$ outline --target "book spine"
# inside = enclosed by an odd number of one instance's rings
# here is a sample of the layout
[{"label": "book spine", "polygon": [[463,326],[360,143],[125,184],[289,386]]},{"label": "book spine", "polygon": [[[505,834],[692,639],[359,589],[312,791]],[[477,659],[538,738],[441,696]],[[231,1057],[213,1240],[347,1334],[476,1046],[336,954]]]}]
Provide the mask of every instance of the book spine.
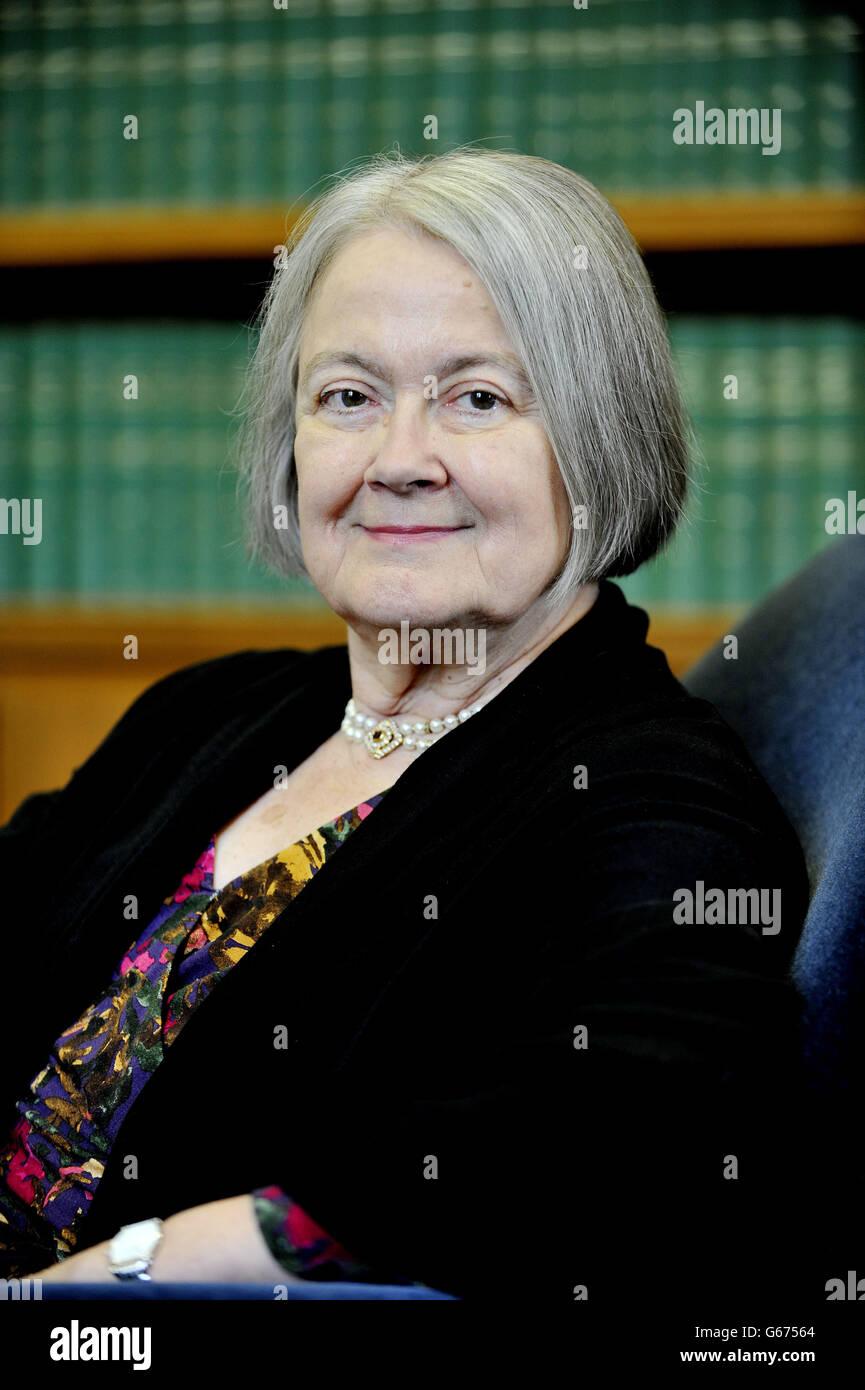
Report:
[{"label": "book spine", "polygon": [[155,443],[149,430],[147,362],[145,354],[146,330],[138,322],[122,320],[112,326],[113,377],[107,439],[107,460],[106,469],[108,500],[107,517],[108,567],[112,596],[122,600],[149,592],[155,528],[152,501],[152,462]]},{"label": "book spine", "polygon": [[830,14],[812,20],[811,29],[812,42],[810,95],[811,99],[811,128],[814,152],[813,178],[819,188],[826,189],[861,188],[865,181],[865,155],[862,138],[863,106],[861,35],[855,20],[846,14]]},{"label": "book spine", "polygon": [[39,137],[41,106],[39,84],[41,71],[39,35],[32,27],[32,8],[21,0],[0,7],[0,206],[22,208],[35,203],[40,195],[39,169],[41,164]]},{"label": "book spine", "polygon": [[219,367],[216,379],[216,399],[209,408],[211,439],[211,507],[214,523],[210,552],[210,561],[214,592],[225,598],[240,602],[253,589],[255,580],[245,552],[244,520],[240,501],[237,495],[237,475],[230,452],[233,413],[241,390],[245,360],[245,337],[237,336],[230,346],[223,343],[215,354]]},{"label": "book spine", "polygon": [[687,182],[686,166],[693,158],[693,148],[675,143],[674,134],[677,122],[673,119],[675,112],[686,105],[687,85],[682,55],[681,25],[676,22],[676,12],[652,7],[652,49],[654,58],[648,99],[651,124],[651,166],[650,187],[660,192],[669,192]]},{"label": "book spine", "polygon": [[188,571],[186,518],[188,457],[187,453],[189,326],[181,321],[153,322],[148,325],[145,340],[148,396],[146,406],[151,452],[150,489],[153,523],[151,535],[151,554],[149,596],[158,601],[176,598],[184,593]]},{"label": "book spine", "polygon": [[723,603],[750,603],[761,591],[764,553],[761,506],[761,433],[758,423],[762,409],[762,360],[752,320],[729,316],[712,324],[709,372],[712,418],[718,436],[715,480],[717,524],[714,533],[713,562],[718,578],[718,593]]},{"label": "book spine", "polygon": [[286,30],[275,50],[278,83],[282,94],[280,105],[281,118],[276,132],[277,148],[276,176],[283,201],[302,204],[316,194],[315,184],[328,172],[324,162],[325,134],[322,112],[326,87],[324,24],[321,6],[314,0],[298,0],[297,4],[280,16]]},{"label": "book spine", "polygon": [[77,462],[75,448],[73,355],[75,336],[71,326],[51,321],[44,321],[31,326],[31,388],[29,398],[29,495],[42,500],[42,539],[40,545],[32,547],[26,562],[31,596],[36,603],[55,602],[74,597],[75,579],[75,551],[74,482]]},{"label": "book spine", "polygon": [[82,192],[86,187],[84,120],[85,109],[82,74],[86,61],[87,27],[77,28],[72,7],[46,5],[38,14],[40,49],[38,66],[39,108],[37,124],[39,153],[37,199],[47,206],[57,206],[82,200]]},{"label": "book spine", "polygon": [[180,6],[168,8],[157,0],[138,0],[137,92],[139,105],[138,160],[140,167],[140,191],[142,200],[155,205],[172,206],[183,198],[185,176],[183,164],[181,117],[184,85],[184,31]]},{"label": "book spine", "polygon": [[85,109],[83,139],[86,170],[85,184],[88,200],[102,206],[134,199],[137,192],[137,139],[129,138],[136,133],[138,97],[135,58],[139,28],[135,8],[126,13],[122,32],[111,23],[113,12],[94,3],[90,11],[86,67],[83,80]]},{"label": "book spine", "polygon": [[278,98],[275,41],[285,34],[279,22],[284,16],[273,10],[234,1],[227,22],[227,79],[224,159],[230,181],[229,194],[232,200],[242,204],[263,203],[278,196],[276,173],[276,148],[281,126]]},{"label": "book spine", "polygon": [[41,534],[41,507],[30,494],[27,461],[27,418],[26,405],[29,387],[29,334],[17,325],[3,325],[0,329],[0,602],[6,603],[19,598],[24,589],[27,566],[26,552],[39,547]]},{"label": "book spine", "polygon": [[808,524],[811,460],[813,453],[816,402],[814,388],[814,335],[807,320],[784,319],[781,342],[775,347],[773,369],[774,417],[768,450],[767,516],[766,531],[769,546],[767,588],[775,587],[789,577],[804,563],[808,550]]},{"label": "book spine", "polygon": [[659,563],[656,581],[656,601],[664,606],[701,604],[712,600],[714,582],[709,555],[709,539],[713,525],[712,500],[712,438],[707,429],[708,406],[707,399],[706,327],[703,319],[693,316],[677,316],[671,321],[670,334],[674,363],[684,403],[692,424],[694,437],[690,452],[691,481],[679,527]]},{"label": "book spine", "polygon": [[[481,60],[486,62],[482,95],[483,135],[490,137],[487,143],[492,148],[510,148],[535,153],[529,115],[535,101],[535,79],[531,61],[530,16],[525,6],[494,6],[486,18],[486,31],[480,47]],[[578,129],[585,118],[584,85],[581,68],[574,80],[574,109]],[[431,144],[432,151],[440,149],[449,134],[442,120],[437,100],[433,96],[425,109],[439,116],[439,145]],[[578,141],[573,165],[580,173],[589,174]],[[429,75],[428,90],[436,91],[438,59],[433,47],[433,61],[437,67]],[[577,45],[577,62],[581,52]]]},{"label": "book spine", "polygon": [[111,577],[108,565],[110,538],[110,498],[107,474],[107,431],[110,405],[113,391],[119,395],[121,387],[113,352],[113,329],[107,324],[82,322],[72,326],[71,363],[74,406],[72,437],[76,465],[71,502],[72,536],[74,563],[74,590],[79,601],[86,603],[110,593]]},{"label": "book spine", "polygon": [[[834,538],[825,528],[828,517],[827,504],[836,498],[845,503],[851,490],[857,501],[865,498],[865,383],[862,376],[865,359],[865,326],[855,320],[832,318],[818,322],[815,341],[816,374],[816,439],[811,511],[815,536],[814,549],[822,548]],[[865,529],[858,515],[857,528]]]},{"label": "book spine", "polygon": [[[323,42],[325,106],[322,136],[323,169],[335,171],[344,168],[350,161],[374,152],[371,124],[373,101],[377,91],[373,81],[374,63],[374,44],[370,29],[370,11],[337,14],[334,5],[328,5],[326,37]],[[424,41],[422,68],[415,85],[412,101],[412,118],[417,120],[417,131],[410,143],[435,150],[435,143],[424,141],[421,127],[424,99],[429,90],[429,43]],[[411,16],[413,25],[429,27],[429,13],[425,10]]]}]

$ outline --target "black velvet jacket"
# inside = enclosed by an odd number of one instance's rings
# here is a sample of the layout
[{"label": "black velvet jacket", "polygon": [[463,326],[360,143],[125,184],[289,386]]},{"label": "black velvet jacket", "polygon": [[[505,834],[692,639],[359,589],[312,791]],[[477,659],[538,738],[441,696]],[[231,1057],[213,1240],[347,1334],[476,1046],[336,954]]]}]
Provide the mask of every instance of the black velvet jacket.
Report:
[{"label": "black velvet jacket", "polygon": [[[82,1229],[83,1246],[108,1238],[122,1224],[277,1183],[352,1253],[372,1266],[470,1297],[500,1297],[502,1281],[525,1275],[524,1293],[570,1301],[581,1284],[592,1298],[616,1301],[653,1249],[652,1287],[684,1270],[718,1268],[724,1249],[735,1266],[734,1234],[777,1199],[776,1163],[753,1121],[772,1086],[772,1107],[795,1078],[795,1031],[800,1002],[786,976],[808,899],[802,852],[787,820],[735,734],[709,703],[690,697],[646,638],[648,617],[605,580],[595,605],[473,718],[426,751],[195,1014],[128,1113]],[[211,834],[273,785],[276,765],[296,766],[338,727],[351,688],[346,647],[244,652],[180,670],[144,692],[64,789],[28,798],[0,835],[5,920],[2,997],[6,1038],[0,1082],[2,1132],[56,1037],[94,998],[132,938],[193,864]],[[782,889],[781,931],[771,935],[758,924],[675,924],[673,893],[710,887]],[[122,915],[126,895],[138,896],[138,926]],[[138,1179],[124,1179],[124,1155],[138,1157]],[[729,1154],[739,1162],[739,1181],[721,1177]],[[274,1029],[287,1025],[290,1047],[274,1047]],[[587,786],[575,787],[576,767],[585,766]]]}]

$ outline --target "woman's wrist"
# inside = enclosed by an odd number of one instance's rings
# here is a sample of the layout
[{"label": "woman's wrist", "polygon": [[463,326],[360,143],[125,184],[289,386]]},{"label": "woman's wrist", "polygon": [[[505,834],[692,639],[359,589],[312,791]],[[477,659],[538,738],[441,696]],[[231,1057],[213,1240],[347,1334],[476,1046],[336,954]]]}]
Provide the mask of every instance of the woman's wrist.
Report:
[{"label": "woman's wrist", "polygon": [[[257,1220],[251,1193],[182,1210],[163,1219],[162,1237],[154,1250],[148,1272],[152,1280],[162,1282],[225,1282],[278,1283],[301,1282],[279,1264],[269,1250]],[[37,1275],[49,1282],[75,1282],[112,1283],[116,1280],[109,1263],[110,1239],[72,1254]]]}]

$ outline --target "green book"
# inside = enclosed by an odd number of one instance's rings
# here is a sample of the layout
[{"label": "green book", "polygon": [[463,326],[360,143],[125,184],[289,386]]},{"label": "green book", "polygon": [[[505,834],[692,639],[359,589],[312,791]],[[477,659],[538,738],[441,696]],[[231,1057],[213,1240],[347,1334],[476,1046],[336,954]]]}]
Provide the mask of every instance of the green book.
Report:
[{"label": "green book", "polygon": [[212,433],[211,479],[210,484],[214,520],[210,552],[214,590],[227,599],[242,602],[252,589],[254,582],[246,555],[242,502],[238,495],[235,461],[229,450],[235,423],[234,411],[241,391],[247,339],[246,333],[238,330],[233,343],[213,352],[213,361],[218,365],[215,396],[208,406]]},{"label": "green book", "polygon": [[[541,152],[534,148],[534,110],[537,80],[534,62],[533,9],[528,4],[494,5],[484,19],[484,27],[479,39],[478,61],[485,65],[482,80],[478,84],[474,137],[487,148],[535,154]],[[566,162],[578,172],[591,177],[584,155],[584,145],[576,130],[574,140],[572,157]],[[454,136],[437,103],[427,108],[439,115],[439,145],[430,145],[433,152],[445,148]],[[433,80],[433,90],[438,94],[438,60]],[[575,108],[578,114],[579,81],[575,80]],[[440,31],[446,29],[444,16],[436,20]]]},{"label": "green book", "polygon": [[116,25],[117,14],[113,8],[97,5],[91,8],[86,47],[86,62],[83,74],[85,112],[82,138],[85,169],[84,191],[88,200],[100,206],[133,201],[138,195],[138,156],[140,140],[125,137],[135,135],[135,120],[140,117],[137,62],[135,55],[140,33],[139,16],[134,8],[125,13],[122,28]]},{"label": "green book", "polygon": [[22,208],[35,203],[40,195],[39,165],[37,139],[41,101],[39,87],[40,39],[33,25],[32,6],[21,0],[0,5],[0,204],[7,208]]},{"label": "green book", "polygon": [[134,47],[127,38],[126,46],[133,49],[136,75],[135,93],[139,109],[137,156],[140,195],[143,202],[168,206],[177,204],[183,197],[185,179],[181,114],[184,79],[184,58],[198,50],[185,43],[182,6],[178,5],[168,8],[157,0],[137,0],[138,8]]},{"label": "green book", "polygon": [[76,461],[71,498],[71,522],[74,565],[73,589],[78,600],[87,602],[109,590],[111,577],[107,567],[107,544],[109,528],[107,465],[109,418],[113,385],[119,394],[120,386],[114,355],[113,334],[109,326],[84,321],[71,325],[70,362],[74,408],[71,435],[72,450]]},{"label": "green book", "polygon": [[711,383],[712,419],[718,434],[716,478],[719,521],[714,559],[724,603],[752,602],[763,590],[765,583],[765,548],[763,532],[763,496],[765,476],[765,383],[766,357],[760,323],[747,317],[725,316],[712,326]]},{"label": "green book", "polygon": [[110,592],[105,595],[112,600],[136,599],[149,591],[155,529],[151,492],[153,442],[148,426],[148,400],[146,364],[142,348],[142,325],[135,321],[122,320],[109,326],[114,359],[108,410],[106,477],[107,481],[107,572],[110,577]]},{"label": "green book", "polygon": [[677,316],[670,321],[670,335],[673,360],[683,399],[693,430],[690,458],[691,478],[683,516],[659,575],[658,599],[668,605],[706,603],[712,600],[713,582],[707,533],[714,524],[711,504],[713,492],[712,472],[713,452],[705,430],[709,409],[708,341],[705,321],[699,316]]},{"label": "green book", "polygon": [[780,149],[778,154],[761,156],[767,187],[781,191],[796,191],[807,187],[810,181],[811,162],[809,149],[811,129],[808,113],[808,90],[813,80],[811,66],[813,60],[809,52],[808,12],[802,0],[795,0],[786,9],[783,19],[773,26],[774,45],[766,97],[762,104],[773,111],[780,110]]},{"label": "green book", "polygon": [[41,203],[50,206],[82,201],[86,195],[85,121],[86,105],[83,73],[86,69],[89,28],[77,25],[78,11],[69,4],[47,5],[40,10],[38,35],[40,48],[38,63],[39,102],[36,125],[36,156],[39,175],[38,198]]},{"label": "green book", "polygon": [[[861,447],[861,440],[857,440],[849,427],[826,418],[820,418],[815,429],[815,465],[812,483],[811,522],[812,543],[815,552],[837,537],[834,527],[834,513],[838,502],[842,503],[843,525],[848,525],[848,495],[852,491],[858,499],[865,496]],[[827,524],[833,524],[833,530],[827,530]]]},{"label": "green book", "polygon": [[215,430],[217,392],[214,388],[220,365],[219,329],[206,323],[190,325],[192,340],[190,346],[187,397],[189,411],[186,478],[188,483],[187,502],[186,553],[189,570],[189,589],[198,599],[218,590],[218,575],[212,559],[217,533],[213,502],[218,451],[218,436]]},{"label": "green book", "polygon": [[[456,4],[456,0],[442,0],[432,8],[430,38],[425,37],[425,18],[413,14],[411,28],[405,33],[400,0],[382,0],[382,16],[385,27],[380,51],[382,87],[379,104],[382,145],[391,146],[396,139],[406,152],[437,153],[485,134],[477,125],[475,76],[483,48],[473,13]],[[438,119],[438,141],[428,141],[423,138],[423,120],[430,113]],[[524,30],[525,48],[531,53],[534,37],[534,24]],[[509,17],[513,23],[518,12],[511,11]],[[531,120],[529,107],[525,116]]]},{"label": "green book", "polygon": [[279,13],[286,31],[275,43],[274,58],[282,99],[273,114],[279,113],[278,127],[272,130],[277,153],[275,174],[282,202],[300,207],[320,191],[316,186],[323,176],[332,172],[326,167],[323,110],[327,86],[324,18],[321,5],[315,0],[297,0],[288,11]]},{"label": "green book", "polygon": [[124,130],[134,134],[138,95],[135,88],[136,73],[132,68],[131,32],[135,36],[135,14],[130,14],[122,34],[114,29],[94,28],[89,32],[83,83],[85,99],[82,139],[86,198],[101,207],[120,202],[128,202],[135,196],[136,140],[124,139]]},{"label": "green book", "polygon": [[[525,52],[533,67],[530,119],[533,143],[527,151],[572,168],[580,146],[577,130],[576,93],[579,86],[575,69],[577,45],[584,31],[587,13],[565,15],[559,7],[546,4],[538,7],[531,22],[531,33],[526,34]],[[477,67],[472,74],[472,87],[479,94],[485,90],[485,79]],[[477,135],[487,133],[476,106],[474,117]],[[482,20],[484,28],[489,23],[488,15],[484,14]],[[487,49],[482,38],[482,54]]]},{"label": "green book", "polygon": [[31,386],[28,402],[29,439],[28,460],[28,495],[42,500],[42,539],[39,546],[28,547],[25,565],[29,590],[36,603],[65,601],[75,594],[75,477],[77,463],[74,424],[74,368],[75,328],[62,322],[43,320],[28,326],[25,331],[30,338]]},{"label": "green book", "polygon": [[141,335],[141,352],[145,364],[143,383],[147,394],[143,404],[151,449],[149,488],[153,519],[150,576],[150,597],[161,602],[181,596],[187,588],[189,569],[187,546],[186,487],[187,457],[189,327],[183,322],[166,320],[147,323]]},{"label": "green book", "polygon": [[690,181],[690,172],[687,167],[694,157],[693,147],[674,142],[674,112],[685,104],[685,75],[679,7],[663,8],[652,6],[647,17],[651,20],[651,41],[652,67],[646,94],[646,119],[648,124],[646,188],[654,192],[673,192]]},{"label": "green book", "polygon": [[816,404],[813,386],[814,345],[812,328],[807,320],[784,318],[777,322],[779,336],[772,353],[771,380],[774,419],[768,443],[766,522],[765,531],[767,546],[768,587],[776,587],[800,567],[806,556]]},{"label": "green book", "polygon": [[189,553],[194,576],[193,591],[203,597],[232,595],[241,583],[245,561],[235,542],[239,527],[239,509],[233,505],[232,487],[236,476],[227,471],[229,444],[236,430],[235,408],[241,385],[241,368],[246,356],[247,330],[235,326],[203,324],[196,327],[196,346],[189,354],[193,369],[189,398],[193,413],[190,443],[191,514],[189,529]]},{"label": "green book", "polygon": [[814,350],[817,434],[815,464],[812,495],[812,512],[822,542],[829,537],[825,527],[827,518],[826,503],[835,498],[845,502],[850,491],[854,492],[857,501],[865,496],[865,384],[862,377],[865,360],[865,325],[853,320],[826,317],[816,324]]},{"label": "green book", "polygon": [[851,14],[833,13],[812,18],[812,38],[813,50],[810,62],[811,129],[813,142],[812,180],[821,189],[861,188],[865,180],[865,157],[862,146],[863,108],[863,85],[860,29]]},{"label": "green book", "polygon": [[232,0],[226,20],[227,54],[224,162],[227,170],[228,196],[239,204],[253,204],[276,200],[281,196],[277,174],[277,145],[281,129],[281,112],[279,106],[277,44],[285,35],[286,14],[262,5],[259,0]]},{"label": "green book", "polygon": [[[385,95],[381,67],[383,60],[381,43],[392,27],[387,17],[372,3],[347,9],[330,2],[324,22],[322,94],[323,103],[320,156],[323,170],[336,171],[361,157],[377,152],[382,145],[390,146],[392,138],[384,128],[391,118],[379,103]],[[422,119],[432,111],[432,56],[429,35],[433,23],[428,7],[423,6],[410,16],[411,27],[407,36],[412,46],[420,45],[420,62],[410,97],[411,109]],[[419,152],[436,151],[436,141],[424,140],[420,124],[414,138],[401,146],[413,145]],[[399,103],[399,94],[387,93],[395,108]]]},{"label": "green book", "polygon": [[38,550],[42,529],[41,506],[30,494],[27,460],[27,437],[28,425],[26,405],[29,389],[29,334],[17,325],[3,325],[0,329],[0,491],[0,602],[19,601],[25,587],[27,563],[26,552]]}]

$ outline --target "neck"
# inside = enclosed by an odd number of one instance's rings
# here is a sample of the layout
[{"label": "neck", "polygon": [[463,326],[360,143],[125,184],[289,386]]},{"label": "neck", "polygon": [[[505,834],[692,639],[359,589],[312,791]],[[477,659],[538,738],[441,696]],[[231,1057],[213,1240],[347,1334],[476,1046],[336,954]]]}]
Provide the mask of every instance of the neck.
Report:
[{"label": "neck", "polygon": [[[539,620],[534,610],[504,627],[489,626],[476,629],[482,636],[491,632],[491,641],[483,646],[485,661],[459,664],[417,664],[409,659],[383,663],[379,660],[380,644],[372,645],[350,628],[348,642],[353,697],[359,713],[385,718],[443,719],[477,703],[486,704],[562,633],[586,614],[597,597],[598,585],[594,582],[584,585],[564,609],[547,613]],[[411,633],[429,633],[429,629],[411,626]],[[458,632],[456,623],[446,631]]]}]

